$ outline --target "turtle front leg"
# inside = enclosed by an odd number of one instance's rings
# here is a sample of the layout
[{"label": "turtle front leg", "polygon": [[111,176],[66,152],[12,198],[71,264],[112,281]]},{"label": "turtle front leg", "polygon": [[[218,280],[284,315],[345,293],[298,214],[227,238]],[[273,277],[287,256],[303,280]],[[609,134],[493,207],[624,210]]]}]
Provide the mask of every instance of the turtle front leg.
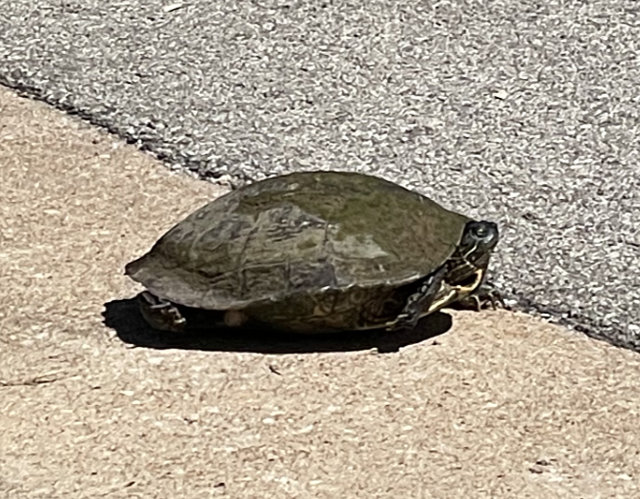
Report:
[{"label": "turtle front leg", "polygon": [[455,302],[455,307],[457,308],[473,310],[479,311],[490,307],[494,310],[498,308],[508,308],[503,299],[499,291],[492,285],[488,283],[484,283],[472,293],[461,298]]},{"label": "turtle front leg", "polygon": [[413,329],[419,320],[431,307],[432,303],[439,292],[442,286],[443,279],[446,272],[446,268],[442,267],[427,277],[416,291],[409,296],[402,310],[396,318],[385,326],[388,331],[396,331],[400,330]]},{"label": "turtle front leg", "polygon": [[144,319],[151,327],[158,330],[174,332],[184,332],[186,328],[187,322],[176,305],[169,301],[158,297],[147,291],[143,291],[138,297],[139,308]]}]

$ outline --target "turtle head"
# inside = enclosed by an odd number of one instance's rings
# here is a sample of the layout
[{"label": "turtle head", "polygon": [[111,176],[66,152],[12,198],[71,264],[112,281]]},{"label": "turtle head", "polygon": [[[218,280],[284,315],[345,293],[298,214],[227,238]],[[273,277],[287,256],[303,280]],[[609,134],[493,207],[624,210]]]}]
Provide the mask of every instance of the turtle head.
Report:
[{"label": "turtle head", "polygon": [[491,250],[495,247],[499,239],[499,232],[496,223],[485,221],[469,221],[465,226],[460,243],[450,260],[449,270],[447,273],[447,281],[452,284],[460,284],[470,279],[477,280],[482,278],[488,264]]},{"label": "turtle head", "polygon": [[469,221],[466,225],[457,251],[469,262],[473,262],[483,255],[489,253],[496,245],[499,239],[499,234],[497,224],[486,221]]}]

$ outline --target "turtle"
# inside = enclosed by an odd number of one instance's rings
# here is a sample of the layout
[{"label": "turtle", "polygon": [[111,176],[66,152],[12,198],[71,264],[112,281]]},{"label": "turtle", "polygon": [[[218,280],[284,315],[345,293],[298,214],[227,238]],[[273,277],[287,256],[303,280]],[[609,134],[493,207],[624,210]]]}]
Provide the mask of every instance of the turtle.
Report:
[{"label": "turtle", "polygon": [[[139,296],[140,311],[148,324],[155,329],[180,333],[194,327],[210,329],[256,324],[283,331],[307,334],[385,328],[391,332],[414,327],[420,318],[453,304],[480,306],[498,296],[492,291],[487,294],[484,283],[490,256],[499,239],[497,223],[473,219],[445,208],[426,196],[378,176],[347,171],[306,171],[271,177],[233,190],[193,212],[163,235],[145,255],[125,265],[125,273],[146,288]],[[190,319],[196,311],[199,323]]]}]

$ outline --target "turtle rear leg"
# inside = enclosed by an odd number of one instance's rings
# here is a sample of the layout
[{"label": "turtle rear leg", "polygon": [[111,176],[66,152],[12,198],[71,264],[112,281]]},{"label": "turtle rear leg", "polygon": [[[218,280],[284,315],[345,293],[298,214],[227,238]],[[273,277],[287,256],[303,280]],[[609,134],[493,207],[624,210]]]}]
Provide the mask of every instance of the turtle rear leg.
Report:
[{"label": "turtle rear leg", "polygon": [[139,308],[144,319],[152,328],[164,331],[177,332],[184,332],[186,328],[187,322],[176,305],[169,301],[158,297],[147,291],[143,291],[138,297]]},{"label": "turtle rear leg", "polygon": [[243,325],[248,321],[248,317],[243,311],[237,310],[220,311],[199,309],[184,307],[179,308],[175,303],[156,296],[148,291],[144,291],[138,297],[139,308],[144,319],[152,328],[162,331],[185,333],[183,332],[209,331],[220,328],[229,327],[238,327]]},{"label": "turtle rear leg", "polygon": [[408,297],[402,310],[395,320],[387,324],[386,329],[390,331],[394,331],[406,329],[413,329],[421,317],[425,315],[425,312],[429,311],[434,300],[441,289],[444,276],[446,272],[446,268],[442,267],[430,275],[425,279],[417,290]]}]

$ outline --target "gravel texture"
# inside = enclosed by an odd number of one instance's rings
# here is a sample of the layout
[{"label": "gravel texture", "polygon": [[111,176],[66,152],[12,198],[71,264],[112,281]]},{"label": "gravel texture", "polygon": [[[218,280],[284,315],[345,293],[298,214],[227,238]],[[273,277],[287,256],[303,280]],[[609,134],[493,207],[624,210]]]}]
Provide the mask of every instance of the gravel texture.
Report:
[{"label": "gravel texture", "polygon": [[224,182],[237,183],[298,169],[346,169],[373,172],[417,189],[458,210],[500,222],[504,236],[493,266],[497,284],[517,299],[521,308],[538,312],[620,345],[640,349],[640,236],[637,220],[640,209],[640,9],[636,2],[617,0],[584,1],[407,2],[313,2],[280,0],[160,2],[146,0],[111,2],[17,0],[3,3],[0,13],[0,81],[113,130],[173,165]]}]

